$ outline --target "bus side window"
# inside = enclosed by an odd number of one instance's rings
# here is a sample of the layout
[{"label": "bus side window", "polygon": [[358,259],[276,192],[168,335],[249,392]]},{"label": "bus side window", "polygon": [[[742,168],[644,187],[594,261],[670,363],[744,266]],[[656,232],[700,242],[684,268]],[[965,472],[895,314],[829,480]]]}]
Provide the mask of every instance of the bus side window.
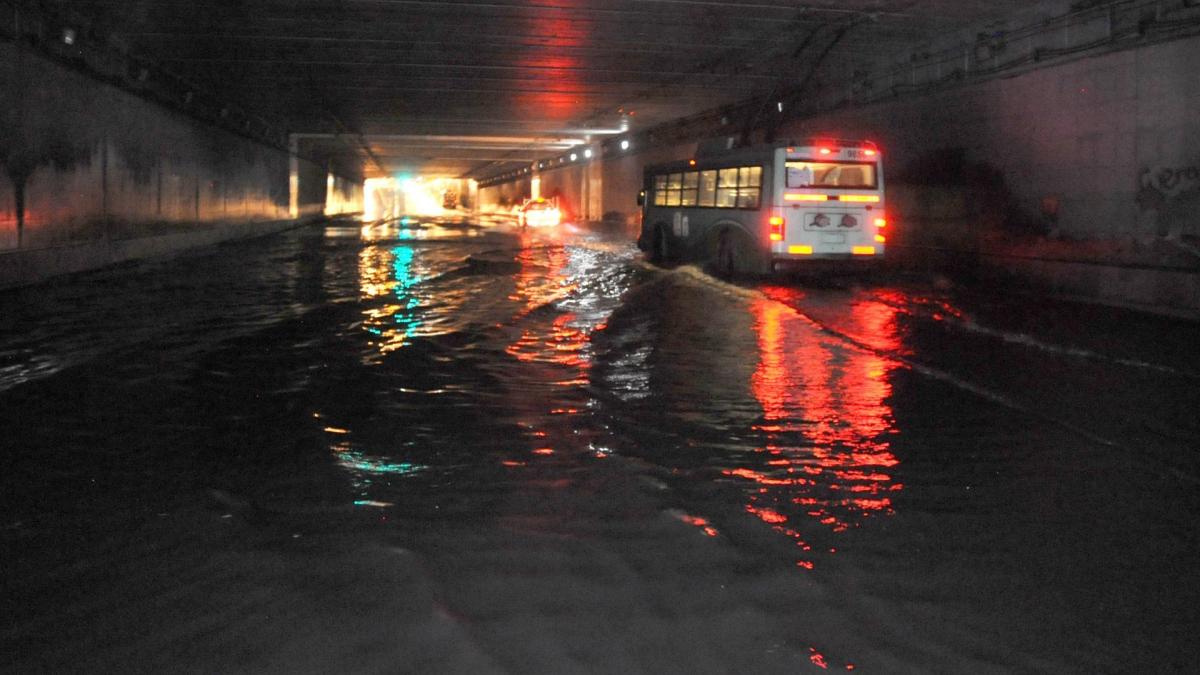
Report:
[{"label": "bus side window", "polygon": [[737,202],[737,208],[756,209],[760,207],[760,195],[762,175],[762,168],[758,166],[742,167],[739,172],[739,186]]},{"label": "bus side window", "polygon": [[712,207],[716,206],[717,176],[717,170],[707,170],[700,173],[698,201],[698,205],[702,207]]},{"label": "bus side window", "polygon": [[737,167],[736,168],[724,169],[719,170],[716,204],[717,208],[735,208],[737,201],[737,193],[738,171]]},{"label": "bus side window", "polygon": [[682,173],[673,173],[668,176],[667,183],[667,193],[666,206],[680,206],[681,201]]},{"label": "bus side window", "polygon": [[654,177],[654,199],[653,204],[656,206],[667,206],[667,196],[666,191],[667,179],[667,175],[659,175]]},{"label": "bus side window", "polygon": [[694,171],[683,174],[681,201],[680,205],[689,207],[697,205],[697,194],[699,173]]}]

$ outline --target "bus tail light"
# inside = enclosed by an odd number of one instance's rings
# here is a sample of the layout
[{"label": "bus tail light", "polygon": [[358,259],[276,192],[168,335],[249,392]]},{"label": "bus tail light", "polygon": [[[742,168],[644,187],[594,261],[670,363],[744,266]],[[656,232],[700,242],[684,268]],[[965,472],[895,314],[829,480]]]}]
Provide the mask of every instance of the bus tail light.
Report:
[{"label": "bus tail light", "polygon": [[769,239],[774,242],[779,242],[784,240],[785,230],[785,223],[784,218],[777,216],[773,216],[769,218],[770,232]]},{"label": "bus tail light", "polygon": [[823,147],[818,150],[819,154],[824,155],[828,155],[832,154],[832,150],[831,149],[826,147]]},{"label": "bus tail light", "polygon": [[880,201],[880,197],[877,195],[844,195],[839,196],[839,200],[844,202],[867,203],[876,203]]},{"label": "bus tail light", "polygon": [[877,252],[874,246],[853,246],[852,249],[852,255],[873,255]]},{"label": "bus tail light", "polygon": [[886,243],[886,237],[881,234],[877,234],[874,236],[874,240],[879,243]]},{"label": "bus tail light", "polygon": [[784,196],[785,201],[829,201],[829,195],[819,194],[811,194],[787,193]]},{"label": "bus tail light", "polygon": [[792,245],[787,248],[788,254],[813,255],[813,247],[809,245]]},{"label": "bus tail light", "polygon": [[881,229],[887,226],[887,220],[884,218],[876,218],[874,221],[875,226],[880,229]]}]

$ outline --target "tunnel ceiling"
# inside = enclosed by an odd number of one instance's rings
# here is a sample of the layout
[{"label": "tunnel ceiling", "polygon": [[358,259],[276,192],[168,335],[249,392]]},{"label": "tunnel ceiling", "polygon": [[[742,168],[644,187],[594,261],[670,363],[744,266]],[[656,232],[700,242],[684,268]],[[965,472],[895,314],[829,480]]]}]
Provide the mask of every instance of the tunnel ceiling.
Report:
[{"label": "tunnel ceiling", "polygon": [[[1046,3],[1011,0],[851,0],[813,4],[766,0],[736,3],[711,0],[491,0],[41,0],[40,9],[78,17],[135,53],[292,132],[307,134],[307,144],[324,152],[350,154],[369,176],[402,172],[487,177],[555,153],[575,142],[624,128],[636,131],[733,102],[766,96],[803,78],[816,60],[843,64],[847,72],[902,55],[967,26]],[[828,44],[845,28],[840,40],[825,54]]]}]

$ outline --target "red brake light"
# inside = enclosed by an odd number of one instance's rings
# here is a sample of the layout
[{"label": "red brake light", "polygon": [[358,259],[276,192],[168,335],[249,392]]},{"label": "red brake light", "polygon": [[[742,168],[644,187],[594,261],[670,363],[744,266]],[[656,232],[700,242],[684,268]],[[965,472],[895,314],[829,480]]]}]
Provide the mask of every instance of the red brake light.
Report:
[{"label": "red brake light", "polygon": [[770,230],[769,239],[776,242],[784,240],[785,224],[784,218],[777,216],[773,216],[769,218]]},{"label": "red brake light", "polygon": [[873,149],[867,149],[863,151],[866,156],[875,156],[877,155],[877,151]]},{"label": "red brake light", "polygon": [[824,155],[828,155],[832,154],[832,149],[823,147],[818,150],[819,154]]}]

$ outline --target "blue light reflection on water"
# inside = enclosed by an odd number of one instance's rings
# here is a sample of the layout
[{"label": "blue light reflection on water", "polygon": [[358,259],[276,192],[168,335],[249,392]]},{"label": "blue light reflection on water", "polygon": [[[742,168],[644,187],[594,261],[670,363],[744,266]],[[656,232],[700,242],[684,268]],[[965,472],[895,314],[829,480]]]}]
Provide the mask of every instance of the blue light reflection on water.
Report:
[{"label": "blue light reflection on water", "polygon": [[414,270],[417,260],[416,250],[410,245],[402,244],[388,249],[375,246],[364,248],[359,256],[360,300],[364,305],[363,329],[374,337],[369,343],[374,351],[385,354],[403,347],[418,331],[424,323],[421,309],[424,302],[416,290],[423,278]]},{"label": "blue light reflection on water", "polygon": [[420,277],[413,273],[412,268],[415,252],[411,246],[402,245],[393,248],[391,252],[395,256],[392,266],[396,283],[394,294],[403,308],[395,314],[394,321],[401,328],[404,339],[410,338],[422,323],[416,311],[421,305],[421,300],[412,293],[411,289],[420,281]]},{"label": "blue light reflection on water", "polygon": [[[423,324],[421,309],[424,302],[415,291],[424,278],[414,269],[418,254],[412,245],[401,244],[388,248],[368,246],[359,254],[359,299],[364,305],[363,329],[373,337],[369,341],[372,352],[386,354],[405,346]],[[351,483],[360,498],[354,501],[355,505],[388,505],[371,499],[370,490],[376,480],[407,476],[422,471],[428,467],[409,462],[399,461],[385,454],[377,454],[357,449],[347,440],[329,446],[337,463],[351,475]],[[399,231],[400,239],[412,239],[412,232]]]}]

